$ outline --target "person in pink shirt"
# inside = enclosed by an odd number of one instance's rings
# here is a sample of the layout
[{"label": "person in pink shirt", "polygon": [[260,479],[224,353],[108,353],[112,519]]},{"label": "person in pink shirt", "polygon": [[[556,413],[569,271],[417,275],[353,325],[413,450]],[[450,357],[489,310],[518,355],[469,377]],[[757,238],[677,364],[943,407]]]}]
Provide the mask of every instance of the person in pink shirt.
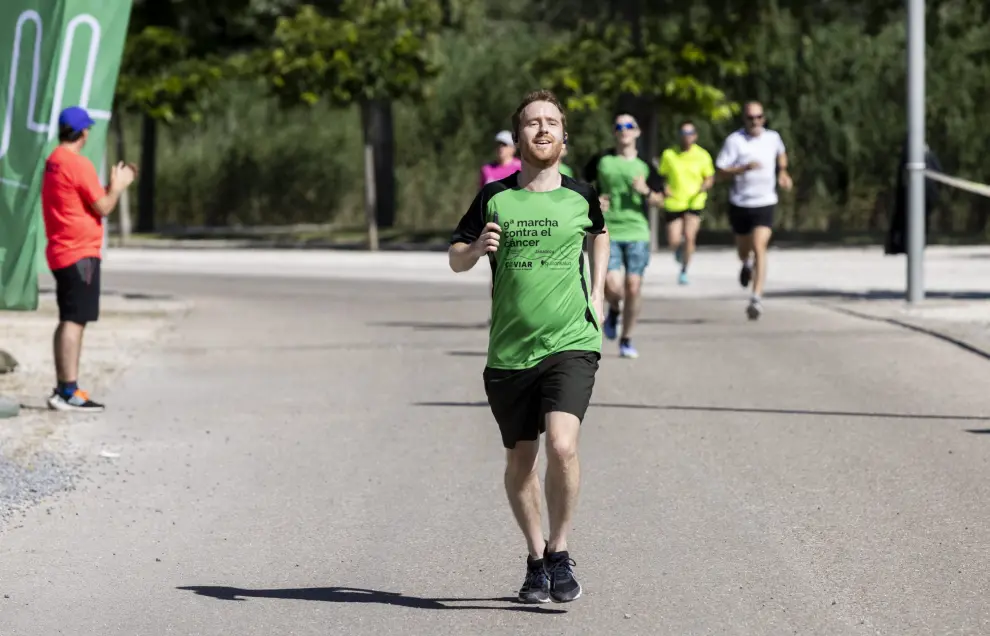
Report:
[{"label": "person in pink shirt", "polygon": [[516,146],[510,131],[504,130],[496,134],[496,161],[483,165],[480,174],[480,187],[484,187],[488,183],[501,180],[513,174],[521,169],[521,160],[515,156]]}]

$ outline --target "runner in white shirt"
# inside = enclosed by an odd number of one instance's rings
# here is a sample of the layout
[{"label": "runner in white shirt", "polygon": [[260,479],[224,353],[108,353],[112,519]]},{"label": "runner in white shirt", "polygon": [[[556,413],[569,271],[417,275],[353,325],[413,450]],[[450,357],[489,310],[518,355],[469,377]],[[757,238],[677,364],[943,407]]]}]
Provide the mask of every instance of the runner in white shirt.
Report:
[{"label": "runner in white shirt", "polygon": [[752,282],[752,295],[746,310],[750,320],[757,320],[763,312],[761,299],[767,272],[767,247],[771,236],[774,218],[774,208],[778,202],[777,187],[789,190],[792,186],[784,144],[778,132],[764,128],[764,111],[761,103],[753,101],[744,105],[744,127],[732,133],[727,137],[715,163],[720,178],[732,180],[730,195],[730,224],[735,235],[738,254],[743,264],[739,276],[740,284],[745,288]]}]

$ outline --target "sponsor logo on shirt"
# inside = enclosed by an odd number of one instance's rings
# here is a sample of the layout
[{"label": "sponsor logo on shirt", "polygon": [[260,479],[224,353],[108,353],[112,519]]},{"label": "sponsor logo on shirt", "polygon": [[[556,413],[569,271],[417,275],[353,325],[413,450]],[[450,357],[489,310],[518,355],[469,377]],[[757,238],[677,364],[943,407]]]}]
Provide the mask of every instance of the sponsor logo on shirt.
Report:
[{"label": "sponsor logo on shirt", "polygon": [[533,261],[522,259],[510,259],[512,260],[507,260],[501,263],[501,266],[507,269],[518,270],[533,270]]},{"label": "sponsor logo on shirt", "polygon": [[573,267],[573,261],[565,259],[559,259],[549,258],[547,259],[541,260],[541,266],[550,269],[569,269]]}]

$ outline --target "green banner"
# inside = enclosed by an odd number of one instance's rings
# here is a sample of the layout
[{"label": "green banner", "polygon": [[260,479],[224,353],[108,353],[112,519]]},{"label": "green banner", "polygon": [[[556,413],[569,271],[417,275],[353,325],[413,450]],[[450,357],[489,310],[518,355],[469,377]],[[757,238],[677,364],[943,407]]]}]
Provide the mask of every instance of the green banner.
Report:
[{"label": "green banner", "polygon": [[0,0],[0,172],[0,309],[29,310],[37,309],[39,267],[47,268],[44,261],[45,236],[40,204],[44,160],[57,144],[57,120],[62,108],[75,105],[85,107],[96,122],[83,153],[100,169],[104,160],[109,119],[133,0]]}]

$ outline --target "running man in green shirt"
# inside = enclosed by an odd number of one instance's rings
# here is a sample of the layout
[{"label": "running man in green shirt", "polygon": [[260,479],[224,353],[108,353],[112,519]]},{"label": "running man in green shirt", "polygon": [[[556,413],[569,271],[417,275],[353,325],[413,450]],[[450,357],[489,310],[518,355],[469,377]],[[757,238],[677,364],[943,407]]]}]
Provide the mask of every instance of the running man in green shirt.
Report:
[{"label": "running man in green shirt", "polygon": [[609,307],[604,327],[604,335],[610,339],[616,339],[618,318],[622,315],[622,331],[619,350],[620,357],[635,358],[639,355],[630,340],[640,311],[642,278],[649,263],[651,251],[651,233],[648,220],[649,205],[659,206],[663,201],[663,181],[652,164],[639,156],[636,143],[640,135],[640,129],[635,119],[629,114],[619,114],[615,120],[615,146],[600,153],[591,159],[584,169],[584,180],[597,186],[611,239],[610,261],[608,267],[606,294]]},{"label": "running man in green shirt", "polygon": [[[494,281],[487,363],[483,373],[485,392],[508,454],[504,482],[510,506],[528,544],[527,574],[518,595],[523,603],[570,602],[582,595],[566,545],[579,490],[578,440],[580,427],[590,402],[600,358],[602,335],[600,330],[610,240],[594,188],[559,173],[559,160],[566,137],[566,117],[558,100],[549,90],[527,94],[511,121],[521,154],[522,171],[483,187],[454,230],[449,251],[450,268],[457,273],[469,270],[483,257],[488,257]],[[550,535],[545,541],[541,521],[541,488],[537,471],[540,436],[546,432],[547,465],[546,482]],[[586,266],[583,248],[587,237],[590,266]]]},{"label": "running man in green shirt", "polygon": [[660,158],[659,172],[666,182],[664,203],[667,228],[668,244],[675,253],[675,258],[682,267],[677,281],[682,285],[688,284],[688,267],[696,245],[696,239],[701,223],[701,218],[707,199],[707,194],[714,184],[715,169],[712,157],[706,150],[697,144],[697,132],[693,122],[685,121],[679,127],[680,145],[665,150]]}]

